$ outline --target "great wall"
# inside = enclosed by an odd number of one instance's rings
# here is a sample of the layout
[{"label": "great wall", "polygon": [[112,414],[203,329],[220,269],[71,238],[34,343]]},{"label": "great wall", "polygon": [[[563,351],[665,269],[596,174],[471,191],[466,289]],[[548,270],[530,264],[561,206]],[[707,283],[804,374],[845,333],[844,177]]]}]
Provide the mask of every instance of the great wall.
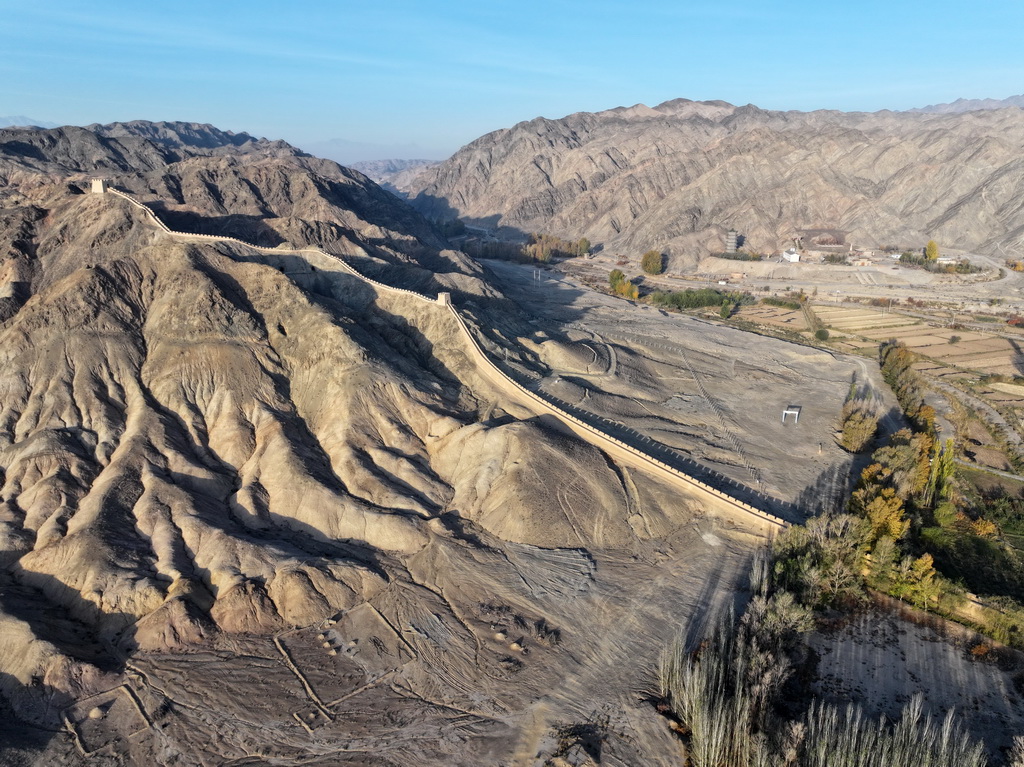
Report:
[{"label": "great wall", "polygon": [[[416,292],[384,284],[367,277],[350,265],[341,257],[316,248],[291,249],[262,247],[228,236],[189,233],[171,230],[151,208],[128,194],[109,186],[105,180],[93,179],[93,192],[114,194],[142,211],[164,233],[172,237],[188,240],[231,242],[262,253],[273,255],[291,255],[316,254],[337,263],[344,271],[382,291],[408,295],[452,314],[481,373],[488,381],[518,404],[538,416],[551,415],[565,428],[581,439],[627,465],[655,476],[685,494],[699,499],[720,513],[738,512],[757,521],[768,532],[778,530],[789,524],[786,520],[754,506],[679,469],[634,446],[628,444],[525,387],[504,372],[490,359],[447,293],[440,293],[436,299]],[[759,492],[754,492],[715,472],[709,472],[724,482],[731,482],[751,495],[764,499],[766,505],[786,505]],[[638,437],[655,445],[650,439],[633,432]]]}]

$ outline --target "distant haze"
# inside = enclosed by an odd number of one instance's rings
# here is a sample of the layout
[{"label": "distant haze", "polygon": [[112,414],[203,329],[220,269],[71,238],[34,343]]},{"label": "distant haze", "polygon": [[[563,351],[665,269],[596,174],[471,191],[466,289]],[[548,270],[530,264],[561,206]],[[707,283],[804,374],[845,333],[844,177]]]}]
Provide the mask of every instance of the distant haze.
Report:
[{"label": "distant haze", "polygon": [[44,128],[54,128],[60,126],[56,123],[45,121],[22,115],[16,116],[0,116],[0,127],[8,127],[12,126],[25,127],[32,126]]},{"label": "distant haze", "polygon": [[326,140],[299,142],[296,145],[305,152],[320,157],[333,160],[344,165],[369,161],[388,160],[394,158],[432,160],[437,161],[446,159],[459,147],[454,147],[449,150],[425,148],[416,144],[393,144],[389,145],[368,143],[335,138]]},{"label": "distant haze", "polygon": [[961,113],[970,111],[989,110],[1013,107],[1024,108],[1024,94],[1001,99],[986,98],[982,99],[973,99],[959,98],[955,102],[931,105],[921,108],[908,110],[912,112],[937,113]]}]

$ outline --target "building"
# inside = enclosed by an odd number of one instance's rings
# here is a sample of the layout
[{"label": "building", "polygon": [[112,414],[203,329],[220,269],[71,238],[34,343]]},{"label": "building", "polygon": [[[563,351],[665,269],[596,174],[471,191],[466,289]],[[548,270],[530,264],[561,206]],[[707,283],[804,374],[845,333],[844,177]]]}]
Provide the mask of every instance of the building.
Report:
[{"label": "building", "polygon": [[729,229],[726,235],[725,248],[725,253],[733,254],[737,252],[738,235],[737,231],[733,229]]},{"label": "building", "polygon": [[91,191],[94,193],[106,193],[108,190],[108,183],[107,179],[97,178],[93,178],[91,184]]},{"label": "building", "polygon": [[791,263],[796,263],[800,261],[800,255],[794,248],[790,248],[782,253],[782,260]]}]

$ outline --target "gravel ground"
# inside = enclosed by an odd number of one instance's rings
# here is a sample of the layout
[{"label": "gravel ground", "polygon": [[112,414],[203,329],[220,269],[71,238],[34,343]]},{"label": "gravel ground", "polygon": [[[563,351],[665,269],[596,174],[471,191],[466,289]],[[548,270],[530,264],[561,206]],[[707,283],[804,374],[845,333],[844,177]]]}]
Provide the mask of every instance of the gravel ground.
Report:
[{"label": "gravel ground", "polygon": [[[888,414],[897,406],[873,362],[742,331],[720,323],[667,312],[597,292],[559,273],[503,262],[487,262],[503,293],[528,309],[540,331],[524,339],[529,348],[539,348],[549,373],[537,384],[542,391],[613,422],[622,424],[741,484],[797,505],[841,490],[850,473],[851,457],[835,443],[835,428],[852,380],[868,385],[877,395],[880,413]],[[793,404],[800,408],[799,422],[782,422],[783,411]],[[884,421],[891,427],[898,426],[898,418]]]}]

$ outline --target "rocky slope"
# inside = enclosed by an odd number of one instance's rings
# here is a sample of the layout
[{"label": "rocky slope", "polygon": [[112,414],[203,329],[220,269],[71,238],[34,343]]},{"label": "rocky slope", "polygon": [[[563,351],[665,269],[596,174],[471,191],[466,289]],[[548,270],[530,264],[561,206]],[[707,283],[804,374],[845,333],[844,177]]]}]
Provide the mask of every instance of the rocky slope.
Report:
[{"label": "rocky slope", "polygon": [[361,259],[367,272],[376,273],[386,265],[391,269],[391,281],[430,291],[442,287],[480,290],[479,282],[467,278],[478,270],[455,251],[444,251],[444,243],[424,220],[359,173],[330,161],[311,157],[281,141],[268,141],[191,123],[150,123],[138,121],[85,128],[67,127],[51,130],[0,130],[0,194],[8,206],[29,207],[36,201],[36,190],[61,180],[80,190],[87,188],[89,177],[101,176],[153,206],[171,227],[201,233],[229,235],[261,245],[317,245]]},{"label": "rocky slope", "polygon": [[1024,169],[1019,150],[1024,140],[1024,112],[1014,108],[964,114],[777,112],[719,102],[676,100],[651,108],[641,105],[595,113],[579,113],[557,120],[538,118],[482,137],[418,178],[408,190],[416,207],[430,217],[459,216],[482,226],[501,226],[520,231],[542,231],[573,239],[584,236],[615,251],[638,254],[650,248],[666,248],[675,259],[687,259],[722,249],[726,229],[736,227],[754,250],[771,251],[788,245],[799,228],[838,228],[857,244],[919,246],[932,237],[944,245],[995,253],[1020,247],[1024,234]]},{"label": "rocky slope", "polygon": [[719,603],[741,579],[754,538],[706,517],[695,504],[654,482],[639,482],[600,452],[530,417],[479,376],[452,316],[439,306],[371,287],[323,256],[262,253],[240,245],[169,238],[123,198],[82,192],[98,174],[154,203],[170,225],[294,245],[317,244],[404,285],[461,290],[461,299],[501,303],[470,262],[447,250],[422,218],[359,174],[281,145],[191,124],[135,124],[0,133],[0,692],[8,707],[0,727],[0,764],[78,764],[94,751],[112,763],[207,764],[270,758],[281,764],[483,764],[565,748],[562,728],[586,725],[597,709],[615,712],[616,728],[603,747],[622,763],[642,763],[679,750],[655,713],[632,692],[644,686],[681,614]]}]

